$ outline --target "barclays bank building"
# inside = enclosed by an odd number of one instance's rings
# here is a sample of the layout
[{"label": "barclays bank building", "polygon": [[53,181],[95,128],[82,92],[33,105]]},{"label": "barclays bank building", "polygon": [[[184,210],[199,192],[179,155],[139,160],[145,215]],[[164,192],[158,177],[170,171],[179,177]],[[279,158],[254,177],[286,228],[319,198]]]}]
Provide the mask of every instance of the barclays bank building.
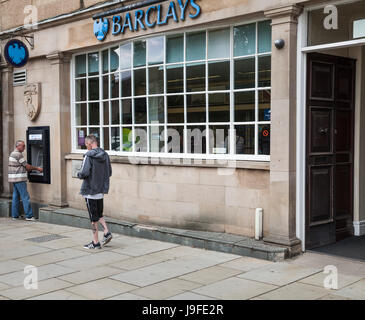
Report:
[{"label": "barclays bank building", "polygon": [[365,1],[275,0],[171,0],[49,1],[23,12],[16,12],[23,1],[10,0],[0,3],[2,15],[0,27],[1,123],[1,214],[6,216],[12,190],[7,180],[7,160],[16,140],[27,140],[26,156],[31,163],[46,168],[43,174],[30,174],[28,188],[35,209],[44,221],[56,213],[60,215],[84,211],[84,202],[79,193],[81,182],[76,177],[85,152],[85,137],[93,133],[111,158],[113,170],[110,193],[105,199],[105,215],[111,219],[142,226],[197,230],[260,238],[261,244],[285,248],[287,257],[308,249],[336,242],[344,238],[365,235],[365,171],[362,165],[365,161],[365,135],[360,129],[365,118],[365,101],[362,94],[365,83]]}]

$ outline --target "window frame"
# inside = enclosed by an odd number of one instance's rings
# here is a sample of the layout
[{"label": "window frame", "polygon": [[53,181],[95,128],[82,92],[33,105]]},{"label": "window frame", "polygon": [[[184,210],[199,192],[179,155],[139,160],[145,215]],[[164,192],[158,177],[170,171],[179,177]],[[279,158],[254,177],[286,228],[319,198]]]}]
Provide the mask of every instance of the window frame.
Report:
[{"label": "window frame", "polygon": [[[100,134],[100,147],[104,148],[104,128],[109,128],[109,147],[108,154],[112,156],[162,158],[170,158],[212,160],[270,161],[270,155],[259,155],[259,125],[271,125],[271,121],[259,121],[259,91],[271,90],[272,86],[268,87],[259,87],[259,65],[258,61],[260,57],[272,56],[272,51],[261,53],[257,52],[259,44],[258,37],[258,23],[271,20],[265,18],[261,19],[248,20],[243,23],[239,23],[201,28],[189,28],[154,34],[130,39],[91,50],[78,52],[73,54],[70,66],[71,92],[71,123],[72,153],[84,154],[87,150],[77,148],[77,129],[84,128],[89,135],[89,129],[99,128]],[[185,130],[190,126],[205,126],[207,130],[212,126],[230,126],[229,138],[230,144],[230,154],[209,154],[210,146],[210,140],[206,139],[206,154],[197,154],[187,153],[187,131],[184,132],[184,153],[167,153],[167,127],[183,126]],[[118,151],[111,150],[112,139],[111,134],[111,127],[119,127],[120,150],[122,149],[123,139],[123,128],[132,128],[133,136],[135,142],[135,128],[148,128],[147,150],[150,150],[150,128],[155,125],[149,123],[149,97],[164,97],[164,108],[165,122],[157,127],[163,126],[165,130],[165,153],[135,152],[135,143],[132,152]],[[193,92],[195,94],[206,94],[206,123],[189,123],[187,119],[187,96],[193,93],[187,91],[187,83],[186,74],[187,64],[201,62],[205,63],[205,78],[206,84],[205,91]],[[88,54],[99,52],[99,75],[90,77],[99,77],[99,112],[100,124],[96,126],[89,126],[89,95]],[[254,54],[234,57],[234,27],[256,23],[256,50]],[[209,37],[209,31],[220,30],[218,29],[230,28],[230,57],[208,59]],[[234,76],[234,65],[236,60],[255,58],[255,87],[246,89],[235,89]],[[239,125],[255,125],[255,154],[238,155],[233,153],[235,149],[234,142],[234,128]],[[235,122],[234,116],[235,110],[235,92],[255,92],[255,121],[247,122]],[[230,97],[230,122],[209,122],[209,95],[216,93],[228,93]],[[224,62],[230,63],[230,90],[209,91],[209,62]],[[186,61],[186,44],[187,34],[201,31],[206,33],[206,56],[204,60]],[[184,118],[185,122],[181,124],[168,123],[167,114],[167,96],[176,96],[181,94],[184,98]],[[121,70],[121,55],[119,55],[119,68],[115,71],[111,71],[110,49],[131,43],[132,56],[130,69]],[[183,35],[184,53],[184,62],[167,63],[166,38],[175,35]],[[174,93],[167,93],[167,87],[166,66],[183,65],[184,92]],[[148,38],[164,37],[164,64],[148,64]],[[149,94],[149,68],[163,67],[164,77],[164,88],[162,94]],[[134,96],[134,70],[146,69],[146,95]],[[134,41],[146,41],[146,65],[142,67],[134,67]],[[135,98],[146,98],[147,123],[142,125],[135,124]],[[131,97],[121,97],[121,72],[131,71]],[[122,103],[123,99],[131,99],[132,124],[122,125]],[[87,105],[87,121],[86,126],[76,126],[76,107],[79,103]],[[75,78],[75,64],[76,56],[86,55],[86,76]],[[75,82],[79,79],[86,79],[86,101],[76,101],[76,91]],[[111,75],[119,72],[119,97],[111,99]],[[112,125],[111,105],[114,100],[119,102],[119,109],[120,125]],[[109,53],[108,58],[109,69],[107,73],[103,74],[103,53],[107,49]],[[103,79],[108,75],[109,85],[108,99],[104,99],[103,92]],[[104,125],[104,102],[109,103],[109,125]]]}]

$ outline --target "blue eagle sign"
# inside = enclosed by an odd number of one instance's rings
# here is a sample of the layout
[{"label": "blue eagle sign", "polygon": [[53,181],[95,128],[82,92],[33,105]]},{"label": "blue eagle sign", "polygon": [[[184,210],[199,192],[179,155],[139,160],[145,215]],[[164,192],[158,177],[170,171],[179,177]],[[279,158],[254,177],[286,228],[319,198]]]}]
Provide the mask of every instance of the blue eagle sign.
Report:
[{"label": "blue eagle sign", "polygon": [[13,66],[17,68],[22,67],[28,62],[29,58],[29,52],[27,46],[21,41],[16,39],[12,39],[5,45],[4,52],[5,58],[8,63]]},{"label": "blue eagle sign", "polygon": [[97,40],[102,41],[104,40],[109,30],[109,20],[106,18],[102,19],[95,20],[94,25],[94,33],[97,39]]}]

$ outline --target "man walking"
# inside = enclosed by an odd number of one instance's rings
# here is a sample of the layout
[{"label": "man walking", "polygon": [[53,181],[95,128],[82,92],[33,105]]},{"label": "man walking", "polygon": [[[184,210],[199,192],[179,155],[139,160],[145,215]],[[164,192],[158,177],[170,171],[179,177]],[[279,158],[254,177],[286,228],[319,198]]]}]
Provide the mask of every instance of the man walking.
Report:
[{"label": "man walking", "polygon": [[112,170],[110,160],[108,154],[102,149],[98,147],[97,139],[94,135],[90,135],[85,138],[85,144],[88,150],[84,157],[83,165],[81,170],[78,174],[78,178],[84,180],[82,184],[80,193],[85,199],[92,226],[93,238],[92,242],[84,246],[85,249],[102,249],[98,237],[98,222],[100,222],[104,229],[104,236],[102,242],[103,246],[110,242],[112,238],[112,235],[109,231],[103,216],[103,202],[104,194],[108,194],[110,182],[110,178],[112,174]]},{"label": "man walking", "polygon": [[14,151],[10,154],[9,158],[8,173],[8,181],[13,184],[12,216],[13,220],[19,220],[19,196],[22,200],[27,222],[28,221],[36,221],[36,219],[34,218],[26,183],[27,181],[27,171],[31,171],[35,170],[43,173],[43,169],[38,167],[34,167],[28,164],[24,158],[22,153],[24,152],[25,148],[25,142],[19,139],[16,143],[16,147]]}]

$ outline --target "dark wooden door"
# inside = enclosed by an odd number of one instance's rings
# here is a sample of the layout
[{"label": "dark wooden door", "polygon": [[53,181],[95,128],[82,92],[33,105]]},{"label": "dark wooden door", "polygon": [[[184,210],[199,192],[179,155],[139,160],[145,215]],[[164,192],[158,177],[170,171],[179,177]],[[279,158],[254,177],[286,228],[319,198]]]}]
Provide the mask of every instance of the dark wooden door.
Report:
[{"label": "dark wooden door", "polygon": [[333,243],[353,234],[353,184],[354,136],[355,60],[351,59],[314,53],[308,55],[307,86],[307,145],[306,160],[307,164],[306,177],[306,248],[313,248]]}]

